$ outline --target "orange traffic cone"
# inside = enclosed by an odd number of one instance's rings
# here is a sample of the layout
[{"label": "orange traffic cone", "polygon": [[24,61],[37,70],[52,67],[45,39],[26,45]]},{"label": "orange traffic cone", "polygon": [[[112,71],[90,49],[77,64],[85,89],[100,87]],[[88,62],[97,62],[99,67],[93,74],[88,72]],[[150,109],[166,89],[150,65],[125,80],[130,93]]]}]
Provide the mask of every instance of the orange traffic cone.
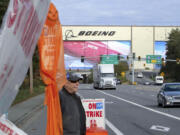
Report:
[{"label": "orange traffic cone", "polygon": [[95,121],[91,120],[90,124],[90,128],[87,128],[86,135],[108,135],[108,133],[105,129],[97,127],[96,121],[94,120]]}]

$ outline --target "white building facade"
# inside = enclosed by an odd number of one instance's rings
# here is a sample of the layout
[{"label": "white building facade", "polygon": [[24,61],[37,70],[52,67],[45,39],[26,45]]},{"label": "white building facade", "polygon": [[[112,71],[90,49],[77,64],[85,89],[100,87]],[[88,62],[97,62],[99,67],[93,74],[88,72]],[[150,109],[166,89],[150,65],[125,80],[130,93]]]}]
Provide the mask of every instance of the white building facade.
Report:
[{"label": "white building facade", "polygon": [[[63,34],[63,38],[64,42],[67,41],[129,41],[131,45],[130,50],[130,54],[135,53],[136,57],[140,56],[142,58],[146,58],[146,55],[155,55],[155,42],[160,41],[167,41],[170,33],[172,29],[179,29],[180,27],[180,26],[172,26],[174,27],[168,26],[62,26]],[[145,60],[140,60],[142,61],[134,61],[134,68],[137,69],[143,69],[147,68],[151,69],[155,68],[153,64],[147,64]]]}]

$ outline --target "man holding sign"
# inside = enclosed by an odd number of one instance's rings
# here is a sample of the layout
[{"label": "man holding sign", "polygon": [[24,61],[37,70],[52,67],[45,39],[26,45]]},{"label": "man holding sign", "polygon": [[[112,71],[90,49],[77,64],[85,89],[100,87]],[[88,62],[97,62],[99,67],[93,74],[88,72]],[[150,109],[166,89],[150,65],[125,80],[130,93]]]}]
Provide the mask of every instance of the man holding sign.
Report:
[{"label": "man holding sign", "polygon": [[82,76],[76,73],[73,73],[71,72],[66,74],[68,75],[66,76],[68,81],[67,82],[62,89],[59,94],[60,98],[61,109],[62,113],[63,123],[63,135],[85,135],[86,133],[86,118],[84,109],[82,105],[80,97],[75,93],[78,91],[79,84],[79,80],[83,79],[82,78]]}]

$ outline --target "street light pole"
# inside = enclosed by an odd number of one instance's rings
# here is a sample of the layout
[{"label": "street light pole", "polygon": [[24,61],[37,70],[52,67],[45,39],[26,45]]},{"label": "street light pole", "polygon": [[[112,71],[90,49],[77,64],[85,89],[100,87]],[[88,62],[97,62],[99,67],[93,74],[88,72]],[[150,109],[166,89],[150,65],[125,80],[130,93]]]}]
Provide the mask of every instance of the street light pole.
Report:
[{"label": "street light pole", "polygon": [[136,59],[135,53],[131,53],[131,65],[132,77],[132,84],[134,84],[134,63],[135,57]]}]

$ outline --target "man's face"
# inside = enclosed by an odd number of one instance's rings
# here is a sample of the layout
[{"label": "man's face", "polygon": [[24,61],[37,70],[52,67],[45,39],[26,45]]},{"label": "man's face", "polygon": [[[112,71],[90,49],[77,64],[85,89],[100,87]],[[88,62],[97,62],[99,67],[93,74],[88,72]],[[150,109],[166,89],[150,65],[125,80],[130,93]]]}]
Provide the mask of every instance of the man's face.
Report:
[{"label": "man's face", "polygon": [[79,85],[79,81],[74,82],[68,81],[67,82],[65,85],[65,89],[66,88],[68,92],[72,94],[77,92],[78,90]]}]

